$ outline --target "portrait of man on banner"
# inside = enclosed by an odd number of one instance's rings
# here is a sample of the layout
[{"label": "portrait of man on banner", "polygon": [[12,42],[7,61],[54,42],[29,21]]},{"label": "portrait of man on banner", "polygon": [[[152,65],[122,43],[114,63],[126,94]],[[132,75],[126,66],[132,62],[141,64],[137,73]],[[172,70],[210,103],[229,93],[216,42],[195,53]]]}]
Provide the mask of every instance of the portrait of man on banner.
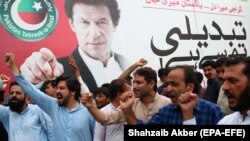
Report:
[{"label": "portrait of man on banner", "polygon": [[[78,45],[70,55],[72,55],[80,71],[81,76],[83,80],[87,85],[91,91],[95,90],[99,86],[116,78],[129,66],[128,60],[120,54],[114,52],[111,48],[113,35],[119,23],[120,11],[116,0],[65,0],[65,11],[68,18],[69,23],[70,27],[75,34],[78,42]],[[34,83],[38,83],[45,80],[52,79],[64,73],[70,74],[74,74],[74,72],[70,65],[68,61],[68,56],[56,59],[55,55],[49,49],[45,48],[41,48],[38,52],[33,52],[30,56],[26,58],[25,62],[21,66],[21,71],[24,76],[30,81]]]}]

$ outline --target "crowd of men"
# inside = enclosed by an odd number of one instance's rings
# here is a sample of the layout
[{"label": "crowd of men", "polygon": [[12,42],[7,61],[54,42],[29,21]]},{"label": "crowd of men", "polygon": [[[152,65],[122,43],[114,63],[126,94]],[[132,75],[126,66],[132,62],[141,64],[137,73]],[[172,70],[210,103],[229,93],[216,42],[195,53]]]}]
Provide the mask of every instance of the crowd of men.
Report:
[{"label": "crowd of men", "polygon": [[[87,141],[96,140],[100,141],[109,140],[123,140],[123,132],[125,124],[138,125],[213,125],[221,124],[238,125],[250,123],[250,81],[250,59],[241,57],[233,58],[221,58],[215,61],[208,60],[203,63],[204,74],[207,78],[207,85],[204,92],[200,97],[200,93],[203,88],[198,77],[198,73],[193,66],[187,65],[179,65],[168,68],[164,75],[163,83],[157,87],[157,71],[150,67],[146,67],[147,62],[144,58],[138,61],[130,67],[118,78],[113,80],[109,84],[104,84],[94,92],[82,93],[81,88],[81,84],[75,75],[61,75],[54,80],[47,83],[45,88],[48,89],[48,83],[55,90],[53,91],[39,89],[22,75],[15,63],[15,55],[12,53],[6,53],[5,60],[6,65],[13,74],[15,81],[9,83],[10,77],[2,74],[0,78],[0,86],[3,91],[9,84],[9,101],[8,106],[0,106],[0,119],[2,126],[7,131],[9,140],[27,140],[31,138],[43,141],[66,140]],[[160,94],[156,91],[163,86],[163,90]],[[132,74],[132,81],[127,80],[131,74]]]},{"label": "crowd of men", "polygon": [[[190,125],[237,125],[250,124],[250,58],[239,57],[229,58],[224,57],[217,60],[206,60],[202,64],[203,73],[196,70],[192,65],[178,65],[167,68],[155,68],[147,67],[147,61],[142,58],[130,66],[126,62],[124,57],[112,51],[110,47],[112,34],[119,22],[120,15],[116,0],[66,0],[65,8],[72,31],[76,33],[79,45],[71,55],[57,60],[52,52],[47,49],[42,49],[38,52],[32,54],[20,67],[16,66],[15,59],[19,55],[7,52],[3,61],[11,72],[15,80],[10,83],[10,76],[0,74],[0,89],[3,96],[3,91],[9,95],[8,105],[0,105],[0,140],[19,141],[31,140],[41,141],[124,141],[124,125]],[[203,85],[203,74],[208,81]],[[41,88],[37,83],[43,83]],[[158,82],[157,76],[161,79]],[[9,85],[9,90],[5,89]]]}]

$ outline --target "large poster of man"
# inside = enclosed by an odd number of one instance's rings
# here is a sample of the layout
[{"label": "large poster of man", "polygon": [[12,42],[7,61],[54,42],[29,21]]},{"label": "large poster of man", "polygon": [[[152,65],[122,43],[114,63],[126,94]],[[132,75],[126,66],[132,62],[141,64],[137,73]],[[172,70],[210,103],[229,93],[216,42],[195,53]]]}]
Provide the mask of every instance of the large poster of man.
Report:
[{"label": "large poster of man", "polygon": [[[36,83],[53,78],[63,73],[73,74],[74,72],[68,64],[68,56],[72,55],[81,71],[81,76],[91,91],[102,84],[118,77],[127,67],[140,58],[144,58],[148,60],[148,65],[157,70],[162,67],[166,67],[178,64],[187,64],[194,65],[197,69],[201,69],[201,64],[204,60],[211,59],[215,60],[222,56],[248,56],[250,42],[247,38],[249,34],[250,10],[249,3],[245,2],[221,0],[79,0],[65,0],[65,4],[60,0],[2,0],[1,4],[0,49],[0,57],[3,58],[4,54],[11,51],[15,53],[22,72],[31,82]],[[2,73],[9,74],[8,70],[3,68]]]}]

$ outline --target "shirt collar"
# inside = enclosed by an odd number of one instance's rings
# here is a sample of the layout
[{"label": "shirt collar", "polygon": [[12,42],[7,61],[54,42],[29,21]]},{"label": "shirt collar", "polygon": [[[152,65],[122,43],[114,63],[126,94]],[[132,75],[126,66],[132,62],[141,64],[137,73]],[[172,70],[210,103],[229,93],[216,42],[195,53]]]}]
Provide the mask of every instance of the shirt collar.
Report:
[{"label": "shirt collar", "polygon": [[[79,46],[78,49],[80,55],[84,61],[87,65],[88,66],[92,66],[93,64],[97,65],[96,64],[104,65],[103,64],[101,61],[94,59],[90,57],[84,52],[82,50]],[[115,61],[114,52],[111,51],[111,56],[108,60],[108,62],[113,61]]]},{"label": "shirt collar", "polygon": [[80,103],[78,104],[73,108],[71,110],[67,109],[64,105],[64,107],[68,112],[72,113],[82,109],[83,108],[84,108],[82,104]]},{"label": "shirt collar", "polygon": [[30,108],[29,104],[27,104],[27,107],[19,114],[21,115],[25,114]]}]

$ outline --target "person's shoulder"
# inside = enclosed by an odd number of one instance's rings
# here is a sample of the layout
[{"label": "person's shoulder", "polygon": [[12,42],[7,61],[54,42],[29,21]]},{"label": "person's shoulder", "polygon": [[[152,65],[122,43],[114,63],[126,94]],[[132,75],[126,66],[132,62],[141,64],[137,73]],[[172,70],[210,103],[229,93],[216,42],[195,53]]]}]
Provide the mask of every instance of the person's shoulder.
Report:
[{"label": "person's shoulder", "polygon": [[28,108],[31,110],[38,111],[40,112],[43,111],[38,105],[34,104],[28,104]]},{"label": "person's shoulder", "polygon": [[159,112],[167,113],[171,114],[170,113],[179,111],[180,107],[177,105],[170,103],[168,104],[167,104],[161,108],[160,107]]},{"label": "person's shoulder", "polygon": [[124,62],[129,60],[123,55],[115,52],[114,55],[115,61],[116,59],[119,63],[121,61]]},{"label": "person's shoulder", "polygon": [[172,103],[170,98],[167,97],[163,95],[161,95],[157,93],[156,96],[158,97],[159,101],[165,105],[167,104],[171,104]]},{"label": "person's shoulder", "polygon": [[131,65],[131,64],[128,59],[124,56],[120,54],[115,52],[114,55],[114,59],[119,63],[117,64],[121,65],[122,69],[125,70]]},{"label": "person's shoulder", "polygon": [[199,105],[201,106],[198,106],[202,108],[202,109],[206,107],[210,109],[218,111],[222,111],[220,107],[215,103],[209,101],[199,98]]},{"label": "person's shoulder", "polygon": [[106,112],[107,111],[113,111],[112,107],[113,107],[111,103],[108,104],[99,110]]},{"label": "person's shoulder", "polygon": [[218,123],[218,125],[229,124],[233,124],[237,121],[237,117],[238,119],[240,114],[237,112],[233,112],[235,113],[232,113],[223,117]]}]

